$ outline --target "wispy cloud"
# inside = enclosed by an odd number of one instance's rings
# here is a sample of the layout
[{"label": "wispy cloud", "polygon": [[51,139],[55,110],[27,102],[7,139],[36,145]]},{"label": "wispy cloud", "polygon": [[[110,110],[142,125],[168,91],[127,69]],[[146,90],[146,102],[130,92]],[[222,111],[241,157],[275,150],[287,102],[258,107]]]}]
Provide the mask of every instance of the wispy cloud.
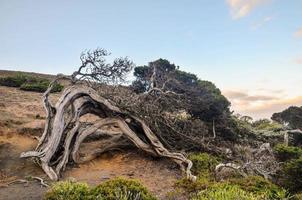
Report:
[{"label": "wispy cloud", "polygon": [[301,38],[302,38],[302,27],[300,27],[294,34],[296,37]]},{"label": "wispy cloud", "polygon": [[239,91],[225,91],[224,94],[225,95],[233,100],[237,100],[248,103],[251,101],[267,101],[274,100],[278,97],[267,95],[250,95],[247,93]]},{"label": "wispy cloud", "polygon": [[[275,91],[267,91],[267,93],[272,95],[261,95],[259,94],[255,95],[251,95],[247,92],[237,91],[223,91],[223,94],[231,101],[232,105],[232,109],[237,113],[251,116],[256,119],[263,118],[269,118],[273,113],[281,111],[290,106],[294,105],[301,106],[302,104],[302,96],[292,97],[288,97],[278,96]],[[279,95],[282,95],[282,91],[279,91]]]},{"label": "wispy cloud", "polygon": [[269,0],[226,0],[227,3],[230,8],[230,11],[233,19],[238,19],[246,16],[253,10],[257,7],[266,3]]},{"label": "wispy cloud", "polygon": [[260,28],[269,22],[274,18],[270,16],[268,16],[264,18],[259,21],[254,23],[251,25],[251,29],[255,30]]},{"label": "wispy cloud", "polygon": [[302,57],[300,58],[295,59],[295,63],[297,64],[301,64],[302,66]]}]

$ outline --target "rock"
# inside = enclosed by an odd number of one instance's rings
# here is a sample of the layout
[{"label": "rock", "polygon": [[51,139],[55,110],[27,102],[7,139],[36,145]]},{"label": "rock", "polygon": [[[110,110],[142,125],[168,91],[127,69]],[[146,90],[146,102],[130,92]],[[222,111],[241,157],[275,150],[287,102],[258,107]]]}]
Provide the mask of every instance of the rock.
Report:
[{"label": "rock", "polygon": [[111,178],[107,175],[103,175],[99,178],[102,180],[107,180]]},{"label": "rock", "polygon": [[66,180],[72,182],[77,182],[76,178],[72,177],[67,177]]}]

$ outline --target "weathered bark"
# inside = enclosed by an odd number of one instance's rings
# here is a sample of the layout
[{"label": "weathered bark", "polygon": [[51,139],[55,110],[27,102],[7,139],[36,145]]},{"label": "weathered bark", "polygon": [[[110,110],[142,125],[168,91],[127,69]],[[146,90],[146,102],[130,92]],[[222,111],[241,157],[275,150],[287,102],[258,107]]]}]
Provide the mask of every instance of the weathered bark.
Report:
[{"label": "weathered bark", "polygon": [[[192,162],[186,158],[182,153],[173,153],[166,149],[160,141],[144,121],[128,113],[121,110],[106,99],[102,97],[94,90],[90,87],[82,85],[74,85],[66,88],[54,107],[49,101],[48,97],[55,79],[43,96],[44,105],[46,112],[46,125],[42,136],[35,150],[20,154],[22,158],[30,157],[34,157],[48,176],[53,180],[58,180],[60,176],[61,171],[65,170],[66,164],[72,159],[75,163],[80,163],[94,158],[103,152],[129,145],[130,142],[140,149],[154,156],[165,157],[170,158],[180,165],[186,173],[188,179],[195,180],[195,176],[191,174],[190,170],[192,166]],[[87,156],[81,158],[79,152],[80,147],[84,140],[96,132],[101,134],[110,136],[106,145],[101,149],[97,149]],[[91,113],[100,117],[100,120],[88,127],[83,128],[83,123],[80,122],[80,117],[88,113]],[[109,125],[119,127],[120,132],[105,131],[103,128]]]}]

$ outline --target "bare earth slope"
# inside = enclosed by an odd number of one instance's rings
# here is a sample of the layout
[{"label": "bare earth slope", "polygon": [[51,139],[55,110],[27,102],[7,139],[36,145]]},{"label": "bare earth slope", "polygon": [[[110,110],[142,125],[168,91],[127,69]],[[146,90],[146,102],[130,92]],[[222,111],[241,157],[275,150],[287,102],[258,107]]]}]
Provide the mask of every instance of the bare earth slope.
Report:
[{"label": "bare earth slope", "polygon": [[[32,179],[29,177],[38,176],[50,183],[44,173],[30,160],[19,159],[20,152],[34,149],[37,142],[35,136],[40,136],[43,131],[45,113],[41,101],[42,94],[33,92],[28,92],[13,88],[0,86],[0,200],[5,199],[42,199],[46,189],[40,185],[38,181]],[[172,163],[168,160],[163,159],[157,160],[134,150],[130,150],[125,152],[113,152],[102,156],[94,161],[77,166],[69,166],[63,175],[63,179],[74,179],[78,181],[84,181],[94,185],[111,178],[119,176],[138,179],[156,195],[161,199],[165,199],[167,192],[172,191],[176,179],[180,177],[179,169]],[[15,182],[20,179],[29,181],[26,183]],[[54,94],[52,100],[58,99],[59,94]]]}]

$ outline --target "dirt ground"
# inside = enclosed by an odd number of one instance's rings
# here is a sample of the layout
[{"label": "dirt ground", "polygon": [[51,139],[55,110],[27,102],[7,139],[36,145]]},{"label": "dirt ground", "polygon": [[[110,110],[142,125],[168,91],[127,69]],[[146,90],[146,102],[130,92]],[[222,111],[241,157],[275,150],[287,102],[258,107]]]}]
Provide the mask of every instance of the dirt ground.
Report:
[{"label": "dirt ground", "polygon": [[[31,178],[35,176],[43,178],[47,183],[51,183],[40,168],[29,159],[24,159],[18,158],[21,152],[34,149],[38,141],[33,137],[42,135],[45,115],[41,100],[41,93],[27,92],[14,88],[0,86],[0,200],[19,199],[27,200],[42,199],[47,188],[41,186],[39,182]],[[95,185],[103,181],[116,177],[123,177],[139,179],[151,192],[161,199],[166,199],[166,193],[173,191],[173,186],[176,180],[181,177],[180,171],[176,165],[167,159],[155,159],[140,152],[134,150],[130,150],[125,152],[116,152],[108,153],[90,162],[82,164],[77,166],[73,165],[68,166],[61,179],[69,179],[86,182],[92,185]],[[59,94],[54,94],[52,98],[53,101],[59,97]],[[21,179],[26,183],[17,182]]]}]

